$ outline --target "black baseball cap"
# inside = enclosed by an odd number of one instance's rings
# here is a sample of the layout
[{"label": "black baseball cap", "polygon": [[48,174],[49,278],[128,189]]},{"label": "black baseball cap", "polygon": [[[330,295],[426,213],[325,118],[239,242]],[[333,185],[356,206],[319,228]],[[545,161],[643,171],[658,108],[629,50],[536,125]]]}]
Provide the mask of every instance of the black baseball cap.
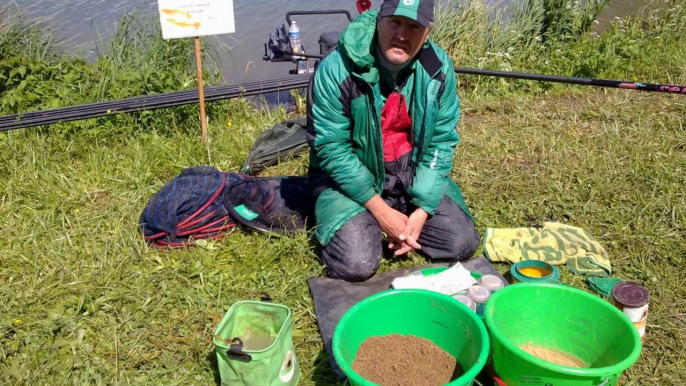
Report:
[{"label": "black baseball cap", "polygon": [[434,0],[384,0],[380,8],[379,15],[381,17],[396,16],[403,16],[416,21],[424,27],[428,27],[434,19],[435,7]]}]

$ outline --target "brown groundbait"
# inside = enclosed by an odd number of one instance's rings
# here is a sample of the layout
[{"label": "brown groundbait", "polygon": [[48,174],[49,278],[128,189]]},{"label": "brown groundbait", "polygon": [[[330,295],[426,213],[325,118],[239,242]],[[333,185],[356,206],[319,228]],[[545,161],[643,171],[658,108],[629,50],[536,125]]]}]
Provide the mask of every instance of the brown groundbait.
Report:
[{"label": "brown groundbait", "polygon": [[353,370],[366,379],[381,386],[439,386],[444,385],[459,377],[464,373],[460,365],[456,362],[455,358],[429,340],[412,336],[405,336],[398,334],[393,334],[385,336],[369,338],[362,343],[353,363]]},{"label": "brown groundbait", "polygon": [[565,366],[580,368],[587,368],[588,366],[581,360],[570,354],[557,352],[536,346],[528,344],[520,347],[520,348],[528,353],[546,361]]}]

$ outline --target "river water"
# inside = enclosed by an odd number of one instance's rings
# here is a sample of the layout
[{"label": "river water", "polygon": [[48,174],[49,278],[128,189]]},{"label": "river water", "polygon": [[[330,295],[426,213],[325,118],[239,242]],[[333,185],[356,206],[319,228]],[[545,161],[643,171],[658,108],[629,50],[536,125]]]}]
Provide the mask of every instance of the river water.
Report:
[{"label": "river water", "polygon": [[[349,11],[353,18],[358,14],[354,0],[337,1],[331,0],[233,0],[236,33],[216,36],[207,38],[220,50],[221,66],[226,81],[230,83],[275,77],[286,76],[295,65],[288,63],[271,63],[263,60],[264,48],[270,33],[286,22],[286,13],[291,11],[343,9]],[[93,56],[96,42],[109,36],[114,29],[118,20],[124,13],[145,10],[150,10],[149,16],[157,17],[157,0],[0,0],[0,9],[9,6],[20,10],[29,18],[39,18],[45,20],[48,25],[57,31],[57,37],[62,40],[64,46],[81,53],[87,58]],[[297,16],[292,17],[300,27],[302,43],[310,52],[319,53],[317,39],[322,31],[341,30],[348,24],[347,16],[340,14],[335,15]],[[646,4],[647,0],[611,0],[610,8],[598,18],[602,27],[615,17],[622,17],[634,13]],[[378,7],[380,0],[372,0],[373,7]],[[221,47],[228,46],[230,51]],[[222,44],[216,44],[219,40]]]}]

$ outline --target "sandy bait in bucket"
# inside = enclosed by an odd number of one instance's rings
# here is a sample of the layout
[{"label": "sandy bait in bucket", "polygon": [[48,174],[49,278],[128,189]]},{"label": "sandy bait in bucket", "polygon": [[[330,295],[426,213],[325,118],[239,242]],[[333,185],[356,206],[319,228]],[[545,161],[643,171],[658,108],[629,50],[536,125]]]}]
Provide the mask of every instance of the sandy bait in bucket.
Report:
[{"label": "sandy bait in bucket", "polygon": [[531,344],[521,345],[520,348],[528,353],[548,362],[570,367],[581,368],[587,368],[588,366],[580,359],[568,353],[561,352],[548,349]]},{"label": "sandy bait in bucket", "polygon": [[430,340],[412,335],[390,334],[389,335],[369,337],[361,344],[353,362],[353,369],[365,379],[381,386],[399,385],[426,386],[439,386],[447,384],[463,375],[464,371],[454,357],[442,349]]},{"label": "sandy bait in bucket", "polygon": [[[403,345],[399,337],[388,338],[391,342],[390,346],[379,341],[371,347],[379,348],[384,361],[391,356],[391,350],[398,348],[399,361],[408,362],[407,366],[401,364],[397,369],[385,368],[389,371],[417,370],[408,375],[407,381],[414,380],[414,373],[428,371],[435,374],[437,358],[433,355],[426,355],[437,351],[427,347],[428,343],[422,339],[427,339],[451,356],[461,367],[464,374],[448,383],[444,378],[437,383],[442,385],[459,386],[471,386],[475,384],[474,380],[486,365],[490,352],[490,340],[484,323],[473,311],[451,296],[428,290],[390,290],[371,295],[353,306],[343,315],[334,332],[332,342],[332,349],[335,361],[347,378],[350,386],[371,386],[380,384],[366,379],[353,369],[362,363],[354,364],[362,349],[362,344],[377,337],[387,337],[394,334],[409,337],[413,336],[421,339]],[[380,370],[380,359],[372,360],[374,370]],[[426,384],[420,381],[403,383],[415,386],[422,386]],[[422,368],[422,361],[432,362]],[[422,352],[421,347],[432,351]]]},{"label": "sandy bait in bucket", "polygon": [[[638,332],[629,319],[616,307],[592,293],[566,285],[551,283],[528,283],[507,286],[496,292],[485,306],[485,323],[492,339],[492,356],[493,370],[507,385],[518,385],[527,384],[563,386],[617,386],[622,374],[638,360],[641,352],[641,342]],[[568,354],[584,362],[583,368],[559,364],[559,354]],[[556,352],[557,358],[541,354],[542,358],[525,350],[525,345],[531,345]],[[522,382],[522,377],[535,377],[536,383]]]}]

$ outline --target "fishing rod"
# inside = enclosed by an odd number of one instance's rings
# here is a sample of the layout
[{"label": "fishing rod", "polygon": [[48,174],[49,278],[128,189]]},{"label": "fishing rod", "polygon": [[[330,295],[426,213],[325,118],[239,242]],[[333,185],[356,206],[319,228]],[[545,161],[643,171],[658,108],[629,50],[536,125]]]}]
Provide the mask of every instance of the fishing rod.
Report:
[{"label": "fishing rod", "polygon": [[[118,113],[127,113],[158,109],[198,103],[199,99],[197,90],[186,90],[176,92],[129,98],[116,101],[99,102],[85,105],[66,107],[34,112],[0,116],[0,132],[23,128],[108,116]],[[686,86],[620,81],[600,79],[508,72],[491,70],[464,68],[454,68],[456,73],[476,75],[552,82],[652,92],[657,92],[686,95]],[[252,96],[307,87],[311,74],[302,74],[283,78],[279,78],[266,81],[253,81],[235,85],[210,87],[205,90],[205,100],[209,102],[246,96]]]},{"label": "fishing rod", "polygon": [[682,86],[636,82],[619,81],[611,80],[561,76],[536,74],[530,73],[522,73],[466,68],[455,68],[456,73],[508,78],[542,81],[581,85],[643,91],[654,92],[659,92],[686,95],[686,86]]},{"label": "fishing rod", "polygon": [[[145,111],[198,103],[199,99],[197,90],[185,90],[185,91],[129,98],[123,100],[108,102],[100,102],[84,105],[74,106],[27,113],[17,114],[0,117],[0,132],[24,128],[109,116],[117,114]],[[205,88],[205,101],[211,102],[226,99],[259,95],[299,88],[307,87],[310,75],[301,75],[296,77],[289,77],[270,81],[250,82],[236,85]]]},{"label": "fishing rod", "polygon": [[[67,107],[0,117],[0,123],[15,121],[19,119],[26,122],[44,117],[53,118],[61,118],[86,113],[92,110],[97,111],[104,111],[117,112],[124,109],[140,108],[144,109],[149,106],[153,106],[160,103],[172,103],[177,102],[181,103],[188,100],[197,99],[198,94],[197,90],[186,90],[173,92],[136,97],[113,101],[99,102],[83,105]],[[243,83],[238,85],[210,87],[206,90],[208,99],[220,99],[223,94],[234,94],[239,90],[251,91],[256,90],[269,90],[277,88],[281,85],[288,86],[292,83],[305,81],[310,77],[303,76],[264,81],[264,80]]]},{"label": "fishing rod", "polygon": [[[637,82],[620,81],[577,77],[511,72],[482,69],[455,67],[454,70],[456,73],[486,76],[552,82],[582,85],[611,88],[615,88],[653,92],[660,92],[676,94],[686,94],[686,86]],[[324,54],[306,54],[298,53],[298,55],[311,58],[323,60]],[[362,3],[368,2],[368,0],[358,0],[358,7]],[[322,13],[318,11],[313,11],[309,13]],[[290,14],[297,14],[295,11]],[[290,23],[288,16],[287,19]]]}]

